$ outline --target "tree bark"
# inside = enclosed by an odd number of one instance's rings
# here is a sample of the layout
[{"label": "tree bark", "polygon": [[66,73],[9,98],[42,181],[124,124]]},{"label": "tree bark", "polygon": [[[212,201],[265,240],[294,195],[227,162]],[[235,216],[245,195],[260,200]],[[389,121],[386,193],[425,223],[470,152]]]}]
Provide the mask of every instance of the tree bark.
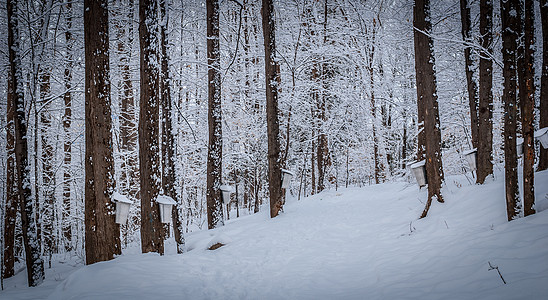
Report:
[{"label": "tree bark", "polygon": [[72,3],[68,1],[65,6],[66,10],[65,15],[66,27],[65,32],[66,54],[66,64],[64,74],[65,92],[63,96],[65,108],[63,117],[64,141],[63,177],[63,202],[62,225],[63,236],[64,236],[65,251],[70,252],[72,249],[72,230],[71,207],[71,161],[72,141],[70,129],[71,129],[72,111],[72,79],[73,57],[72,50],[74,41],[72,35]]},{"label": "tree bark", "polygon": [[435,64],[432,39],[429,35],[431,31],[430,12],[430,4],[429,0],[415,0],[413,19],[415,48],[415,62],[417,93],[417,101],[420,111],[422,106],[424,110],[424,138],[426,154],[426,167],[428,182],[428,197],[426,206],[420,218],[426,217],[433,198],[440,202],[444,202],[441,192],[441,186],[444,178],[441,157],[441,136],[437,97],[436,77],[435,70]]},{"label": "tree bark", "polygon": [[534,0],[525,0],[524,13],[524,55],[525,75],[524,98],[520,99],[522,102],[522,129],[524,141],[523,146],[523,191],[524,217],[535,213],[534,204],[535,200],[534,189],[534,166],[535,162],[534,135],[534,125],[535,87],[534,78],[535,74],[534,61],[534,48],[535,40],[534,36],[535,32],[534,23]]},{"label": "tree bark", "polygon": [[159,83],[158,26],[158,8],[157,1],[151,0],[139,0],[139,33],[141,53],[140,58],[140,102],[139,135],[140,184],[141,210],[141,247],[143,253],[156,252],[163,256],[164,250],[164,227],[160,221],[159,210],[159,205],[156,201],[160,191],[161,177],[159,134],[159,110],[160,106]]},{"label": "tree bark", "polygon": [[[540,113],[539,128],[543,128],[548,127],[548,0],[539,0],[542,29],[542,40],[543,38],[542,47],[543,51],[542,56],[542,66],[540,100]],[[541,146],[540,148],[539,161],[537,171],[548,170],[548,149]]]},{"label": "tree bark", "polygon": [[7,0],[8,38],[9,74],[13,93],[11,97],[12,103],[12,107],[15,111],[14,121],[15,141],[15,152],[17,187],[21,218],[26,261],[28,285],[32,287],[41,284],[44,279],[44,269],[43,262],[40,256],[40,242],[37,235],[37,230],[36,221],[34,218],[34,197],[31,192],[30,185],[31,180],[30,167],[27,155],[28,149],[27,123],[25,114],[24,91],[22,80],[22,67],[21,63],[18,26],[18,17],[17,0]]},{"label": "tree bark", "polygon": [[376,22],[373,18],[372,35],[370,41],[371,45],[369,49],[369,59],[368,68],[369,74],[370,96],[370,107],[372,122],[373,149],[374,163],[374,174],[375,184],[380,184],[381,170],[382,168],[380,160],[378,140],[377,126],[376,121],[377,123],[376,102],[375,104],[374,68],[373,63],[375,56],[375,44],[376,26]]},{"label": "tree bark", "polygon": [[[467,88],[469,100],[472,143],[473,148],[478,148],[478,132],[479,128],[478,111],[478,98],[477,85],[474,79],[474,70],[475,68],[471,53],[472,46],[468,44],[464,45],[465,69],[467,84]],[[460,9],[462,29],[462,36],[465,43],[473,43],[471,36],[471,27],[470,4],[468,0],[460,0]]]},{"label": "tree bark", "polygon": [[281,185],[280,145],[279,136],[278,101],[278,84],[280,80],[279,67],[276,57],[275,28],[274,17],[274,8],[272,0],[262,0],[262,14],[263,34],[264,38],[265,58],[266,101],[267,123],[268,149],[269,175],[270,213],[271,218],[276,217],[283,208],[283,203]]},{"label": "tree bark", "polygon": [[4,227],[4,231],[3,268],[3,277],[8,278],[14,276],[15,250],[15,230],[16,226],[18,195],[17,190],[15,155],[15,133],[14,129],[15,115],[15,111],[13,103],[13,99],[15,96],[15,88],[12,76],[8,76],[7,104],[6,147],[6,189]]},{"label": "tree bark", "polygon": [[162,154],[163,162],[162,185],[164,190],[164,194],[175,200],[177,204],[172,210],[172,216],[174,235],[177,246],[177,251],[179,254],[183,252],[184,241],[183,232],[184,228],[180,219],[179,214],[182,202],[178,199],[175,187],[176,176],[175,171],[175,140],[172,123],[173,117],[169,71],[168,65],[169,61],[167,50],[168,41],[167,37],[168,21],[167,1],[163,0],[159,2],[160,10],[160,49],[161,55],[160,92],[162,107]]},{"label": "tree bark", "polygon": [[219,0],[206,0],[207,18],[207,49],[208,71],[208,116],[209,136],[207,170],[207,190],[206,194],[207,200],[208,228],[211,229],[224,225],[222,201],[221,196],[220,187],[222,183],[222,122],[221,99],[221,81],[219,35]]},{"label": "tree bark", "polygon": [[493,7],[492,0],[480,0],[480,34],[482,38],[482,49],[480,59],[479,74],[480,78],[479,89],[479,110],[478,114],[479,122],[477,154],[477,183],[483,184],[487,176],[493,174],[492,153],[492,132],[493,124],[492,120],[493,108],[492,77],[492,48],[492,23]]},{"label": "tree bark", "polygon": [[518,18],[515,13],[518,4],[517,1],[507,0],[500,0],[502,25],[502,40],[503,68],[504,86],[502,99],[503,99],[505,115],[504,116],[504,143],[505,165],[505,190],[508,222],[519,217],[522,212],[521,202],[519,196],[517,165],[516,138],[516,122],[517,114],[516,91],[516,59],[517,43],[519,28],[519,23]]},{"label": "tree bark", "polygon": [[85,232],[86,264],[91,264],[102,261],[113,259],[115,255],[121,254],[120,235],[119,225],[115,223],[115,206],[111,199],[115,185],[113,151],[110,89],[109,66],[108,11],[108,0],[85,0],[84,5],[85,72],[85,134],[86,142],[85,165]]},{"label": "tree bark", "polygon": [[51,111],[51,99],[49,99],[51,92],[51,85],[50,80],[51,76],[49,68],[42,65],[40,69],[40,98],[42,105],[40,109],[40,129],[41,151],[42,175],[42,209],[41,213],[42,227],[42,235],[44,243],[43,251],[49,258],[49,266],[51,269],[51,257],[56,248],[54,234],[54,225],[55,197],[54,193],[55,181],[55,172],[53,168],[54,152],[53,145],[50,139],[52,118]]}]

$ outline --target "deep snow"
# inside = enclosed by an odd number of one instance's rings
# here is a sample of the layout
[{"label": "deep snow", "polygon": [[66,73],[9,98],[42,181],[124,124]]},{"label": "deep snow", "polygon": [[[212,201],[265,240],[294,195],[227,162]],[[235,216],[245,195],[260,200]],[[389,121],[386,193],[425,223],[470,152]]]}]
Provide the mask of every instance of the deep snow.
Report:
[{"label": "deep snow", "polygon": [[[483,186],[472,185],[462,176],[448,176],[444,190],[445,204],[434,203],[427,218],[418,220],[426,197],[426,190],[405,182],[329,191],[298,201],[289,198],[283,214],[270,220],[266,207],[258,214],[228,221],[224,227],[215,230],[195,232],[187,235],[187,251],[181,255],[176,255],[173,240],[166,243],[167,254],[163,257],[153,254],[140,255],[137,244],[115,260],[83,267],[70,260],[64,263],[62,257],[56,260],[52,269],[47,270],[46,282],[38,288],[27,288],[25,271],[5,282],[6,290],[0,292],[0,299],[223,299],[548,299],[548,172],[536,173],[537,214],[510,222],[506,221],[503,174]],[[508,284],[504,285],[496,270],[489,270],[488,262],[497,267]],[[214,251],[206,250],[218,241],[226,245]]]}]

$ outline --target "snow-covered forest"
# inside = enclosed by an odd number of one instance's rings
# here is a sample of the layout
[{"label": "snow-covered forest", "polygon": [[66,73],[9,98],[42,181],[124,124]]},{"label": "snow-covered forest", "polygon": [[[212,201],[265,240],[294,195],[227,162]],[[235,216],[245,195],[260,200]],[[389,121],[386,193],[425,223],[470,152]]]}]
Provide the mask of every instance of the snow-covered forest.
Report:
[{"label": "snow-covered forest", "polygon": [[[548,45],[548,0],[462,0],[458,1],[402,0],[0,0],[0,86],[0,168],[1,298],[99,299],[156,298],[298,299],[307,298],[395,299],[410,298],[539,298],[548,291],[542,281],[548,280]],[[435,280],[432,290],[425,282]]]}]

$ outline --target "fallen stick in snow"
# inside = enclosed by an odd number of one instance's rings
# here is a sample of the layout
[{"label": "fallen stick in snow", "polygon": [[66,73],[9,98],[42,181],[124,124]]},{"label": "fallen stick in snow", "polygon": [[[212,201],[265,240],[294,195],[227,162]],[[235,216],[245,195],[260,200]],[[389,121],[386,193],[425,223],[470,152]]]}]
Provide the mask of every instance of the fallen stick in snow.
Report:
[{"label": "fallen stick in snow", "polygon": [[506,284],[506,282],[501,274],[500,270],[499,270],[498,266],[492,266],[490,262],[488,260],[489,267],[488,271],[490,271],[496,269],[498,273],[504,284]]}]

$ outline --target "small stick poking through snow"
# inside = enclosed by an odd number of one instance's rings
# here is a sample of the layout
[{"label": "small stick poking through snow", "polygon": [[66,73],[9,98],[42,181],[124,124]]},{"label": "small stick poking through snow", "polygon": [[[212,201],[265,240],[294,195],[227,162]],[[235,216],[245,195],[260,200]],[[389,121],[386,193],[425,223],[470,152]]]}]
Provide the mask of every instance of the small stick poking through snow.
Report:
[{"label": "small stick poking through snow", "polygon": [[504,284],[506,284],[506,282],[503,277],[498,267],[499,266],[492,266],[490,262],[488,262],[489,266],[488,272],[489,271],[496,269],[500,277]]},{"label": "small stick poking through snow", "polygon": [[412,222],[410,222],[409,226],[410,230],[410,234],[408,235],[410,235],[416,230],[414,226],[412,226]]}]

